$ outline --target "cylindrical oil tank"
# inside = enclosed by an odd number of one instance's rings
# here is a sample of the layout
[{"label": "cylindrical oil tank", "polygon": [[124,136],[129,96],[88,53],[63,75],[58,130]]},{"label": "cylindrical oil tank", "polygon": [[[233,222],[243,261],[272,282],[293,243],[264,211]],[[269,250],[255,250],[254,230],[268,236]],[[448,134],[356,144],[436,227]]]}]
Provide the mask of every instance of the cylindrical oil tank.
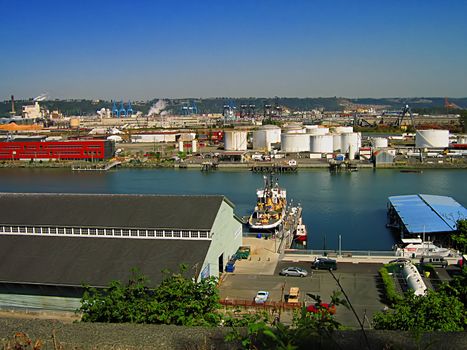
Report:
[{"label": "cylindrical oil tank", "polygon": [[310,149],[310,135],[303,133],[282,133],[281,136],[281,149],[283,152],[287,152],[291,153],[296,152],[308,152]]},{"label": "cylindrical oil tank", "polygon": [[271,151],[271,143],[281,143],[281,130],[278,126],[272,125],[265,125],[256,130],[253,133],[253,149],[258,150],[264,150]]},{"label": "cylindrical oil tank", "polygon": [[234,130],[232,131],[225,131],[224,136],[224,149],[228,151],[243,151],[247,149],[247,131]]},{"label": "cylindrical oil tank", "polygon": [[334,151],[341,150],[341,135],[339,134],[333,134],[333,149]]},{"label": "cylindrical oil tank", "polygon": [[358,148],[358,133],[352,133],[354,132],[350,133],[345,133],[341,134],[341,151],[346,153],[349,152],[351,147],[354,153]]},{"label": "cylindrical oil tank", "polygon": [[306,129],[306,132],[311,135],[325,135],[329,133],[329,128],[321,127],[317,127],[319,128],[310,129]]},{"label": "cylindrical oil tank", "polygon": [[388,139],[383,137],[375,137],[371,139],[371,143],[374,148],[384,148],[388,147]]},{"label": "cylindrical oil tank", "polygon": [[443,148],[449,146],[449,130],[416,130],[415,144],[416,148]]},{"label": "cylindrical oil tank", "polygon": [[350,144],[349,149],[348,159],[350,160],[354,160],[355,159],[355,155],[356,151],[354,148],[354,145]]},{"label": "cylindrical oil tank", "polygon": [[305,125],[305,129],[307,134],[309,131],[309,130],[318,128],[320,126],[316,125]]},{"label": "cylindrical oil tank", "polygon": [[458,135],[457,138],[457,144],[467,144],[467,135]]},{"label": "cylindrical oil tank", "polygon": [[286,133],[305,133],[306,130],[301,124],[297,123],[289,123],[283,127],[283,132]]},{"label": "cylindrical oil tank", "polygon": [[348,133],[352,133],[353,131],[353,127],[351,126],[337,126],[339,127],[334,127],[334,133],[341,133],[339,134]]},{"label": "cylindrical oil tank", "polygon": [[315,153],[332,153],[333,151],[333,136],[331,135],[310,135],[310,152]]},{"label": "cylindrical oil tank", "polygon": [[192,152],[195,153],[196,153],[198,149],[197,145],[198,147],[198,141],[195,139],[193,139],[192,142]]}]

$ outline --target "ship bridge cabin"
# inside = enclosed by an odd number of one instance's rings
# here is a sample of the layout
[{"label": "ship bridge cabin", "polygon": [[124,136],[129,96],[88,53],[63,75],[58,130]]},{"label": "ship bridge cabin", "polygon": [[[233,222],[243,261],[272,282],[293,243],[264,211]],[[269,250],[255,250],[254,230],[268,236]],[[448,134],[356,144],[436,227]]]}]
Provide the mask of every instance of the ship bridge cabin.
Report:
[{"label": "ship bridge cabin", "polygon": [[0,255],[3,261],[0,265],[0,307],[38,307],[48,309],[69,309],[74,311],[79,305],[83,284],[104,288],[113,280],[128,281],[132,268],[137,268],[148,277],[152,285],[158,285],[163,278],[162,269],[178,272],[180,264],[188,264],[188,273],[197,280],[211,276],[219,276],[225,265],[242,244],[242,225],[234,214],[234,206],[225,196],[178,196],[156,195],[86,194],[46,194],[0,193]]}]

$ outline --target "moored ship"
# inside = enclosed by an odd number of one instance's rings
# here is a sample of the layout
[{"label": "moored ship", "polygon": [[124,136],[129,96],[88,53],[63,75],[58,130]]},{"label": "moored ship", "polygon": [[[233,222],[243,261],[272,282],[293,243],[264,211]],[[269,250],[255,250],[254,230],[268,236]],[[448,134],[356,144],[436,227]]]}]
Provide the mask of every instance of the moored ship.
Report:
[{"label": "moored ship", "polygon": [[280,187],[277,182],[274,181],[271,173],[268,177],[264,175],[264,188],[262,188],[257,190],[257,202],[254,211],[250,217],[248,222],[249,224],[250,230],[257,231],[273,231],[280,226],[284,219],[286,212],[286,190]]},{"label": "moored ship", "polygon": [[453,253],[450,249],[436,246],[430,241],[423,241],[419,238],[412,239],[402,239],[403,246],[396,248],[396,256],[416,258],[420,257],[424,255],[432,255],[445,257],[453,255]]}]

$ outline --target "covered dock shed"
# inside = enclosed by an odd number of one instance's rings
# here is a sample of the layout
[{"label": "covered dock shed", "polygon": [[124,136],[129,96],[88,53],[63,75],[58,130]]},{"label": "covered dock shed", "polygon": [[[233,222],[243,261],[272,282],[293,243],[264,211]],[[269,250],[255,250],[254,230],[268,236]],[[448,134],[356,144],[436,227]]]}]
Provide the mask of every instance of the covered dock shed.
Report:
[{"label": "covered dock shed", "polygon": [[420,236],[424,234],[448,234],[457,230],[457,221],[460,219],[467,219],[467,209],[465,208],[451,197],[435,195],[418,194],[412,195],[392,196],[388,198],[388,226],[394,228],[399,229],[402,237],[407,237]]}]

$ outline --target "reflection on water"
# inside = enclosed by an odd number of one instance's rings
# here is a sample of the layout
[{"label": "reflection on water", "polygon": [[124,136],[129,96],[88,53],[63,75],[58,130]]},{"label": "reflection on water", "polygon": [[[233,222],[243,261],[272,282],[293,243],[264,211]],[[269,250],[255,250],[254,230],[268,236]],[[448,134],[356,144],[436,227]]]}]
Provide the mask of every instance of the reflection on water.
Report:
[{"label": "reflection on water", "polygon": [[[387,197],[391,195],[400,195],[421,193],[452,196],[463,205],[467,205],[467,172],[463,170],[424,170],[422,174],[412,173],[401,173],[397,170],[380,170],[376,171],[368,169],[353,173],[330,174],[327,170],[302,170],[295,174],[284,174],[278,175],[280,185],[286,189],[289,201],[302,204],[303,210],[303,218],[309,232],[311,248],[322,249],[326,238],[326,248],[334,250],[337,246],[338,235],[342,235],[342,248],[350,250],[389,250],[395,241],[393,235],[385,228]],[[229,198],[236,206],[236,212],[241,216],[249,215],[255,202],[255,190],[263,185],[263,175],[243,170],[220,171],[205,173],[198,170],[147,169],[122,169],[105,173],[74,173],[69,170],[45,169],[0,169],[0,192],[50,192],[119,193],[178,194],[222,194]]]}]

